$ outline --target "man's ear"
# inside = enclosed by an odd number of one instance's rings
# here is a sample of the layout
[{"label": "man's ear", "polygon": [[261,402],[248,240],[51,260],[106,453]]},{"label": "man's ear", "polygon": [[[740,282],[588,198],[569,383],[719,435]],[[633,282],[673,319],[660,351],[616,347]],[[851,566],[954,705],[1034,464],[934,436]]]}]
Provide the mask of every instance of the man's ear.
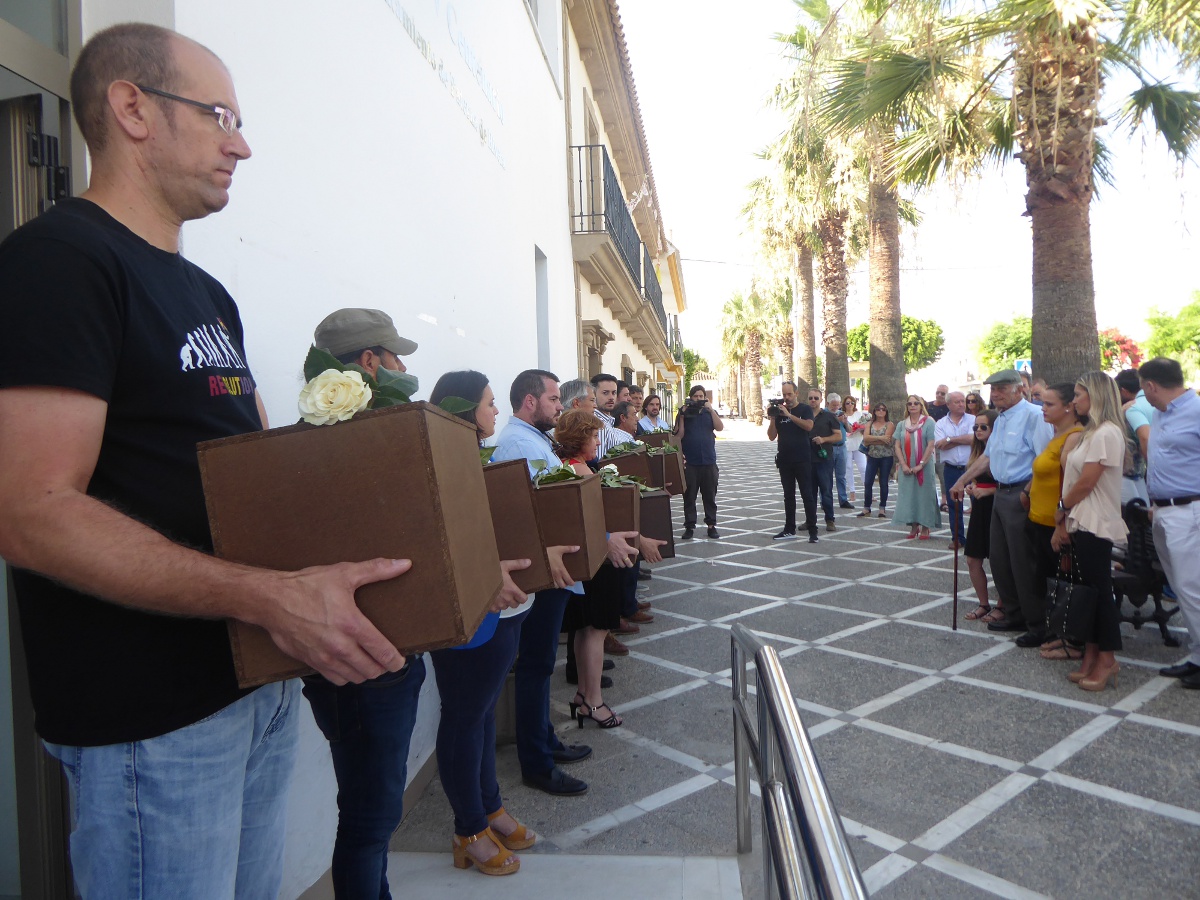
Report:
[{"label": "man's ear", "polygon": [[108,105],[118,127],[133,140],[141,141],[148,138],[150,129],[146,114],[146,108],[149,98],[138,90],[130,81],[118,80],[110,84],[107,93]]},{"label": "man's ear", "polygon": [[369,348],[361,353],[355,363],[368,372],[373,377],[374,377],[383,360]]}]

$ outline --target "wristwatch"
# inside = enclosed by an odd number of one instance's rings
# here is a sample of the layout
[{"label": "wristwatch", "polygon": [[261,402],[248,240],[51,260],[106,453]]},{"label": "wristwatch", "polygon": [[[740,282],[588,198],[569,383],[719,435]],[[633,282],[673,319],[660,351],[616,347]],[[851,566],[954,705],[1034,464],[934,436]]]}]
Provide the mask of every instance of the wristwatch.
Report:
[{"label": "wristwatch", "polygon": [[1065,505],[1062,499],[1060,499],[1058,505],[1058,509],[1064,512],[1070,512],[1072,508]]}]

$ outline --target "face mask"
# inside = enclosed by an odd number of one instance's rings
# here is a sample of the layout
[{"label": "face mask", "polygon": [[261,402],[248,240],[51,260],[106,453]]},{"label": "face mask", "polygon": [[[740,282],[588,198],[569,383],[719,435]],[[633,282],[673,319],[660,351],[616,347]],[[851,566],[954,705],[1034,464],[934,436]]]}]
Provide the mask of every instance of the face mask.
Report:
[{"label": "face mask", "polygon": [[419,391],[419,381],[417,377],[409,373],[390,370],[380,366],[375,373],[375,380],[381,387],[392,386],[406,394],[411,398]]}]

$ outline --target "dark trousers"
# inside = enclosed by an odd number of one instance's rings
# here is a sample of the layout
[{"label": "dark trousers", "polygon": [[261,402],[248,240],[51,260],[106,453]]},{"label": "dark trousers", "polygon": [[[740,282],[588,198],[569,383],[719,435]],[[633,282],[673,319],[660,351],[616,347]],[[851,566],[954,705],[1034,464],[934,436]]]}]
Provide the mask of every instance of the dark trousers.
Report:
[{"label": "dark trousers", "polygon": [[621,616],[628,619],[638,612],[637,599],[638,576],[640,571],[641,559],[639,558],[635,563],[633,567],[620,570],[622,595]]},{"label": "dark trousers", "polygon": [[1120,616],[1113,594],[1111,577],[1112,565],[1112,542],[1085,531],[1077,531],[1070,535],[1073,549],[1077,580],[1095,589],[1098,595],[1092,636],[1087,643],[1096,643],[1100,651],[1120,651],[1123,647],[1120,629]]},{"label": "dark trousers", "polygon": [[886,510],[891,470],[894,462],[894,457],[890,456],[878,458],[867,455],[864,483],[864,509],[870,511],[873,502],[872,487],[874,481],[878,476],[880,502],[879,506],[880,510]]},{"label": "dark trousers", "polygon": [[957,541],[960,545],[965,544],[965,535],[963,515],[963,501],[954,501],[950,496],[948,488],[953,486],[966,471],[966,467],[948,463],[944,463],[942,476],[943,500],[948,506],[952,540]]},{"label": "dark trousers", "polygon": [[439,777],[453,811],[455,834],[464,837],[475,835],[487,827],[487,817],[502,807],[501,793],[496,778],[495,755],[495,707],[516,654],[525,614],[500,619],[494,636],[479,647],[463,650],[449,649],[432,651],[430,655],[441,700],[441,714],[436,743]]},{"label": "dark trousers", "polygon": [[550,680],[557,656],[558,640],[566,605],[575,595],[565,589],[551,589],[538,592],[532,605],[521,626],[515,672],[515,694],[514,699],[518,758],[523,774],[535,776],[548,774],[555,766],[553,751],[562,747],[549,718]]},{"label": "dark trousers", "polygon": [[1020,489],[1015,486],[999,489],[994,496],[990,534],[989,558],[991,570],[1005,620],[1032,628],[1041,628],[1046,618],[1044,583],[1037,585],[1034,553],[1026,530],[1027,514],[1020,502]]},{"label": "dark trousers", "polygon": [[812,460],[812,473],[811,480],[814,497],[819,494],[821,507],[824,513],[825,521],[831,524],[835,519],[833,493],[833,481],[834,461],[832,451],[825,460],[815,456]]},{"label": "dark trousers", "polygon": [[715,498],[718,485],[718,465],[685,465],[685,474],[686,486],[684,494],[684,528],[695,529],[697,520],[696,496],[699,491],[703,501],[705,525],[715,528],[717,509]]},{"label": "dark trousers", "polygon": [[338,823],[331,870],[336,898],[391,898],[386,872],[388,844],[402,817],[408,753],[421,689],[426,673],[424,660],[418,656],[402,671],[359,684],[335,685],[320,676],[305,677],[303,691],[312,708],[315,721],[329,743],[337,782]]},{"label": "dark trousers", "polygon": [[816,514],[816,504],[814,496],[810,461],[797,462],[781,460],[778,465],[784,497],[785,524],[784,531],[796,532],[796,488],[799,487],[805,514],[804,528],[811,535],[817,533]]}]

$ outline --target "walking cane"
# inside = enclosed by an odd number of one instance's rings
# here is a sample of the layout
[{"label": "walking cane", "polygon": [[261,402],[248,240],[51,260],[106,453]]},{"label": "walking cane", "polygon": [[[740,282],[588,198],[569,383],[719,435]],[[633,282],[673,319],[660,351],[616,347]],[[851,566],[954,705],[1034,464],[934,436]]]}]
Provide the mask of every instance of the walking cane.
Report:
[{"label": "walking cane", "polygon": [[951,497],[951,524],[952,542],[954,546],[953,598],[952,625],[952,631],[957,631],[958,589],[958,568],[959,546],[960,542],[953,530],[957,505],[957,512],[961,513],[963,504],[961,500],[956,501]]}]

